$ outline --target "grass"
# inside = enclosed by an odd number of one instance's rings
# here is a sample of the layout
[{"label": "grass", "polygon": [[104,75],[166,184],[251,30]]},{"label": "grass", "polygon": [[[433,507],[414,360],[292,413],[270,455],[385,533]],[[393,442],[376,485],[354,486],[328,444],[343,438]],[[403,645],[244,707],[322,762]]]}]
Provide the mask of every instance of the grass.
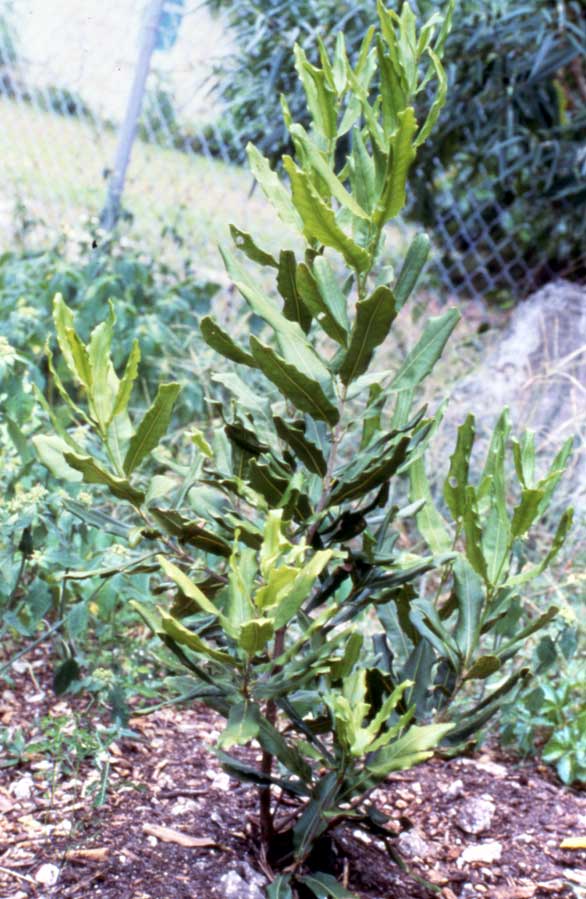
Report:
[{"label": "grass", "polygon": [[[250,174],[239,166],[163,148],[135,140],[123,202],[133,221],[131,232],[143,242],[151,253],[160,249],[162,229],[181,246],[182,255],[191,254],[199,267],[223,270],[216,244],[228,236],[228,223],[237,222],[242,229],[253,228],[258,240],[270,249],[278,249],[286,235],[284,226],[275,227],[274,213],[259,191],[250,192],[253,184]],[[89,217],[97,216],[103,206],[107,190],[106,174],[114,159],[117,134],[86,120],[59,116],[23,103],[0,97],[0,115],[3,125],[0,135],[0,157],[3,163],[3,193],[0,226],[8,231],[15,202],[21,202],[28,220],[34,222],[43,236],[83,228]]]}]

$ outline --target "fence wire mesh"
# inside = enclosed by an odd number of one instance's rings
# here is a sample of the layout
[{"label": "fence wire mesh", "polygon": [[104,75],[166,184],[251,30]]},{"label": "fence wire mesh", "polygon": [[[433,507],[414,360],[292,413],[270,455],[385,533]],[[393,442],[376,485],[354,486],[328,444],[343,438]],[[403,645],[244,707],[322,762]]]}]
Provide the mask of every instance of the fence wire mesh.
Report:
[{"label": "fence wire mesh", "polygon": [[[162,233],[189,247],[202,268],[221,269],[215,248],[231,221],[255,231],[270,247],[275,239],[270,212],[257,192],[251,191],[251,178],[243,164],[244,140],[232,133],[228,144],[222,124],[223,105],[216,87],[216,73],[222,59],[233,51],[229,28],[221,15],[212,13],[203,0],[161,0],[140,5],[134,0],[67,0],[47,4],[45,0],[0,1],[0,155],[3,171],[0,199],[0,232],[6,245],[18,234],[55,234],[82,229],[103,213],[120,151],[120,139],[144,41],[146,19],[155,7],[159,19],[122,199],[123,214],[132,219],[137,234],[151,247]],[[490,174],[479,174],[466,207],[452,196],[449,174],[437,163],[438,196],[431,230],[437,248],[429,272],[451,294],[473,296],[510,291],[518,295],[528,292],[541,265],[539,257],[528,264],[526,253],[518,251],[506,221],[507,209],[495,207]],[[402,224],[403,238],[413,226]]]}]

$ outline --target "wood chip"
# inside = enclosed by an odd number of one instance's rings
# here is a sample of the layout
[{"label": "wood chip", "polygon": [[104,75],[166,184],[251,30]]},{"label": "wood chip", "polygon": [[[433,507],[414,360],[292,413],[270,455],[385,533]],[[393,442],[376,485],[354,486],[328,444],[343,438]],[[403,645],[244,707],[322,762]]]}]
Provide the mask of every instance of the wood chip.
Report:
[{"label": "wood chip", "polygon": [[65,858],[70,861],[80,860],[78,861],[88,860],[101,861],[106,859],[109,853],[109,847],[101,847],[99,848],[77,849],[68,850],[65,854]]},{"label": "wood chip", "polygon": [[568,838],[563,840],[560,845],[560,849],[582,850],[586,850],[586,837],[581,838]]},{"label": "wood chip", "polygon": [[189,848],[201,848],[208,847],[223,848],[220,844],[215,841],[208,838],[197,838],[168,827],[147,823],[143,824],[142,830],[149,835],[154,836],[164,842],[171,842]]}]

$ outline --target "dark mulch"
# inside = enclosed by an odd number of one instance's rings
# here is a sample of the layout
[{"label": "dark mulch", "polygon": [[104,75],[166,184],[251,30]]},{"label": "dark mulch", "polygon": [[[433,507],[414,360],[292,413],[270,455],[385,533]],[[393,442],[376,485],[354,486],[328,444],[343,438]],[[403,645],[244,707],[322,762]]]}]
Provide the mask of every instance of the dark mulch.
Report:
[{"label": "dark mulch", "polygon": [[[213,899],[226,894],[226,875],[243,877],[242,885],[264,875],[255,849],[257,828],[254,791],[233,782],[221,771],[211,751],[220,723],[200,706],[185,710],[164,710],[131,722],[142,741],[125,741],[109,748],[110,776],[106,804],[93,809],[90,797],[98,775],[89,761],[73,773],[39,758],[0,771],[0,898],[5,899],[62,899],[91,896],[106,899]],[[395,776],[374,795],[378,806],[392,816],[398,848],[413,872],[436,885],[436,892],[430,891],[392,862],[381,844],[347,828],[336,834],[335,848],[349,887],[364,899],[473,899],[557,899],[586,896],[586,850],[561,850],[563,838],[586,836],[586,794],[560,786],[546,769],[530,761],[518,761],[495,750],[456,760],[436,760]],[[0,686],[0,728],[21,725],[30,736],[42,714],[67,715],[72,702],[53,698],[43,687],[46,661],[41,652],[31,655],[32,671],[22,666],[13,686]],[[489,826],[475,835],[463,828],[470,810],[480,799],[495,805]],[[187,837],[197,845],[179,845]],[[481,854],[477,861],[469,857],[474,850]]]}]

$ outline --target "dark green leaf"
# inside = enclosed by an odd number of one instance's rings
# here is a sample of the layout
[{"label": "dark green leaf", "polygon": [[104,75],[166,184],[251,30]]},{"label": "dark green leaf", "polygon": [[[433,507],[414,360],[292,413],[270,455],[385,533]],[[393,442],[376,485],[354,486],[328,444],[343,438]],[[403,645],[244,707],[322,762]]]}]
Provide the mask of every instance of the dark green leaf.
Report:
[{"label": "dark green leaf", "polygon": [[314,419],[326,421],[332,426],[336,424],[339,418],[338,410],[326,396],[320,384],[307,376],[284,359],[268,346],[251,335],[250,340],[251,350],[256,361],[263,372],[298,409],[311,415]]},{"label": "dark green leaf", "polygon": [[59,696],[66,692],[70,685],[75,681],[80,679],[81,675],[81,670],[75,658],[71,657],[60,664],[56,670],[53,679],[53,690],[55,694]]},{"label": "dark green leaf", "polygon": [[322,296],[315,277],[305,263],[301,263],[297,266],[296,275],[296,281],[297,289],[313,318],[317,320],[325,333],[340,344],[345,345],[348,334],[338,322],[327,306]]},{"label": "dark green leaf", "polygon": [[205,316],[200,323],[200,327],[202,335],[207,344],[218,353],[234,362],[256,368],[257,364],[251,354],[247,352],[237,345],[232,339],[217,323],[211,316]]},{"label": "dark green leaf", "polygon": [[327,469],[326,461],[320,449],[306,437],[304,421],[288,422],[278,416],[273,417],[276,430],[280,438],[286,442],[294,452],[296,456],[305,466],[308,470],[323,477]]},{"label": "dark green leaf", "polygon": [[371,361],[374,350],[385,340],[396,315],[395,299],[392,291],[387,287],[379,286],[368,299],[358,301],[356,308],[356,319],[351,333],[350,344],[339,370],[339,374],[344,384],[348,384],[367,370]]},{"label": "dark green leaf", "polygon": [[309,330],[312,319],[312,315],[297,288],[296,277],[296,260],[294,252],[287,250],[282,250],[279,257],[277,283],[278,290],[284,301],[283,313],[287,319],[297,322],[306,334]]},{"label": "dark green leaf", "polygon": [[477,658],[465,673],[465,680],[481,679],[485,679],[500,669],[501,663],[498,657],[494,655],[485,655]]}]

